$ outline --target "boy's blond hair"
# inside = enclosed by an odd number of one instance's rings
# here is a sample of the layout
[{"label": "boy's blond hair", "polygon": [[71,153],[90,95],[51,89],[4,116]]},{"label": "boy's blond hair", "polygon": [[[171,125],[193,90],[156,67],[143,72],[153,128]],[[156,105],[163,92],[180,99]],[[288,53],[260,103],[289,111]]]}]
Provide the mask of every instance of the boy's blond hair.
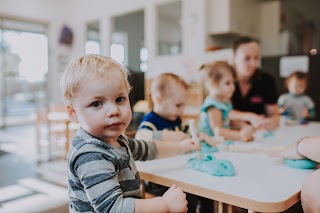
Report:
[{"label": "boy's blond hair", "polygon": [[112,58],[94,54],[89,54],[91,55],[86,55],[79,58],[70,62],[62,75],[60,82],[60,86],[62,90],[64,100],[66,104],[70,104],[72,100],[76,95],[76,92],[81,83],[87,79],[94,80],[101,78],[111,77],[109,75],[115,72],[119,72],[122,74],[125,85],[129,93],[130,87],[128,80],[129,71],[124,67],[120,64],[114,60]]},{"label": "boy's blond hair", "polygon": [[168,94],[169,91],[168,91],[171,86],[177,84],[181,86],[185,89],[187,90],[189,87],[189,85],[180,77],[172,73],[163,73],[153,80],[151,86],[151,93],[154,94],[158,94],[162,97]]}]

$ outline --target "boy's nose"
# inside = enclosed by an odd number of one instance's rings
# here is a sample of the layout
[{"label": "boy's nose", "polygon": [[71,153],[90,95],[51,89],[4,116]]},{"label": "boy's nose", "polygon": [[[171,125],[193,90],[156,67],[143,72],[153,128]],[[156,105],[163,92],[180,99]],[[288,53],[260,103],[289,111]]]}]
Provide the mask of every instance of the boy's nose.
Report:
[{"label": "boy's nose", "polygon": [[110,105],[107,110],[107,116],[109,117],[116,116],[120,114],[120,112],[117,106],[113,104],[110,104]]}]

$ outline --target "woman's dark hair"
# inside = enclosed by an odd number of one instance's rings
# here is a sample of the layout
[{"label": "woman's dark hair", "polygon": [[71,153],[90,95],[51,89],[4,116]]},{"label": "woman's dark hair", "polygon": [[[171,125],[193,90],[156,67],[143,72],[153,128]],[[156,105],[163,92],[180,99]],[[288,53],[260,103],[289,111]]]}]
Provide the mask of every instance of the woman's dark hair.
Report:
[{"label": "woman's dark hair", "polygon": [[250,43],[252,42],[259,43],[259,41],[253,38],[246,36],[241,36],[233,40],[232,48],[234,53],[235,53],[237,49],[238,49],[240,45]]}]

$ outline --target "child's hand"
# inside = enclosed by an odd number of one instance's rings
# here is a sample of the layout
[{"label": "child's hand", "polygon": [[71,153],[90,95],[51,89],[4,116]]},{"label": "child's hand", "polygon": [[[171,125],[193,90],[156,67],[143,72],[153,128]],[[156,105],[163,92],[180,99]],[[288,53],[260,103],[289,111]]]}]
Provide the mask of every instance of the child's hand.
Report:
[{"label": "child's hand", "polygon": [[240,136],[241,140],[245,141],[249,141],[253,138],[254,128],[252,126],[248,125],[246,126],[245,126],[242,128],[241,129],[239,135],[240,133]]},{"label": "child's hand", "polygon": [[162,197],[167,205],[168,212],[187,212],[188,208],[187,207],[187,205],[186,195],[179,186],[178,188],[174,183],[163,195]]},{"label": "child's hand", "polygon": [[196,150],[200,151],[200,145],[194,141],[192,140],[194,139],[189,138],[187,139],[186,139],[180,142],[179,143],[180,150],[184,153],[186,153]]},{"label": "child's hand", "polygon": [[213,138],[213,137],[208,136],[206,133],[200,132],[199,133],[199,141],[204,141],[208,144],[212,146],[216,146],[216,144]]},{"label": "child's hand", "polygon": [[162,138],[163,140],[172,141],[182,141],[182,140],[190,138],[191,137],[187,134],[181,131],[175,131],[163,130],[163,134]]}]

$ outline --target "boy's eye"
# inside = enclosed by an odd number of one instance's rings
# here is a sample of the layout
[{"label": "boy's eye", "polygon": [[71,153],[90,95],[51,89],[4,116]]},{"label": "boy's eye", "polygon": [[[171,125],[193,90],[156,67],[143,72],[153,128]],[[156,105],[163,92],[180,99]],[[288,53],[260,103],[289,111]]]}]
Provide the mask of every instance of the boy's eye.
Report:
[{"label": "boy's eye", "polygon": [[103,102],[98,101],[96,101],[92,103],[92,106],[94,107],[98,107],[103,104],[101,103]]},{"label": "boy's eye", "polygon": [[120,103],[124,101],[125,100],[127,99],[124,97],[118,97],[116,100],[117,103]]}]

